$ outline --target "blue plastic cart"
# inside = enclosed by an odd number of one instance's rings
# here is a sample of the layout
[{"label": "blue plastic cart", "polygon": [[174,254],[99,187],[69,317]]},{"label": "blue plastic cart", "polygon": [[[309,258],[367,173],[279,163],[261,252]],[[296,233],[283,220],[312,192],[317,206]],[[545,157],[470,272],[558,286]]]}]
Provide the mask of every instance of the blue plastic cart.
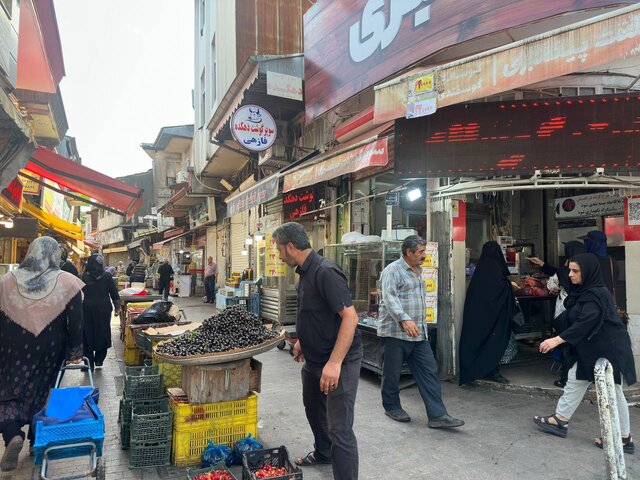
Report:
[{"label": "blue plastic cart", "polygon": [[[103,448],[105,427],[104,418],[91,394],[94,389],[93,378],[88,359],[84,357],[84,364],[76,365],[62,365],[58,374],[55,387],[51,390],[46,409],[46,417],[55,418],[55,423],[37,421],[34,446],[35,464],[41,465],[40,476],[41,480],[69,480],[83,478],[90,476],[102,480],[105,476],[105,467],[100,461]],[[47,471],[51,460],[56,460],[82,456],[89,456],[89,467],[87,471],[79,472],[71,476],[55,477],[49,477]],[[89,376],[89,386],[58,388],[65,370],[82,370],[87,372]],[[84,418],[74,417],[74,421],[66,421],[75,410],[76,406],[83,406]]]}]

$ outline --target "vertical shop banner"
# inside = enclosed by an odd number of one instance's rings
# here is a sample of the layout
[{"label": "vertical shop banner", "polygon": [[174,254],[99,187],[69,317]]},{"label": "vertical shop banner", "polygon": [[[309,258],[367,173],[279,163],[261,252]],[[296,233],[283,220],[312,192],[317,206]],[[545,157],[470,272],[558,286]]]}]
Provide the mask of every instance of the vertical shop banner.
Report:
[{"label": "vertical shop banner", "polygon": [[640,241],[640,197],[625,198],[624,205],[625,232],[624,233],[625,241]]},{"label": "vertical shop banner", "polygon": [[264,273],[266,277],[284,277],[286,274],[286,265],[279,257],[279,253],[275,241],[273,241],[271,232],[265,234],[265,241],[266,245],[265,252],[265,271]]},{"label": "vertical shop banner", "polygon": [[466,203],[461,200],[453,200],[452,203],[453,234],[453,241],[461,241],[461,242],[466,240]]},{"label": "vertical shop banner", "polygon": [[426,245],[425,256],[422,266],[422,279],[425,283],[426,297],[425,322],[431,324],[437,323],[438,285],[438,243],[429,241]]}]

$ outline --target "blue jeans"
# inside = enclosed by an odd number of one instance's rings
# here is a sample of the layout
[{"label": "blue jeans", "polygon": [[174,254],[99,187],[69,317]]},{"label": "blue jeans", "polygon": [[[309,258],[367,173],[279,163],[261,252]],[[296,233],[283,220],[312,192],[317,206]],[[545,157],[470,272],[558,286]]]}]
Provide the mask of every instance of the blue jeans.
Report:
[{"label": "blue jeans", "polygon": [[390,337],[381,337],[383,353],[383,369],[381,390],[383,407],[388,411],[397,410],[401,408],[399,389],[400,374],[402,365],[406,361],[411,371],[425,405],[428,418],[435,419],[447,414],[446,408],[442,401],[440,384],[437,371],[437,365],[429,343],[425,340],[416,342],[402,340]]}]

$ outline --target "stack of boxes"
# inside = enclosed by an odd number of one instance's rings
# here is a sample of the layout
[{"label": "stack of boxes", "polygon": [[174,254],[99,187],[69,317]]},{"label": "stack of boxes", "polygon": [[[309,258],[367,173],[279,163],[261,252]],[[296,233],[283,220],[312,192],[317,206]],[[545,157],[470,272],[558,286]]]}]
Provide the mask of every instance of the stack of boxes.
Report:
[{"label": "stack of boxes", "polygon": [[258,398],[255,392],[260,392],[261,374],[261,363],[253,359],[244,361],[198,367],[183,367],[182,388],[169,389],[170,405],[173,415],[173,427],[172,464],[180,467],[200,465],[202,453],[210,440],[215,444],[233,447],[234,443],[250,434],[256,439],[258,435]]},{"label": "stack of boxes", "polygon": [[171,448],[172,414],[169,408],[168,398],[164,394],[163,376],[159,371],[157,366],[144,366],[142,367],[127,367],[125,373],[125,381],[124,396],[120,402],[120,413],[119,417],[121,438],[121,445],[123,449],[130,448],[130,468],[143,468],[169,465]]},{"label": "stack of boxes", "polygon": [[141,365],[141,350],[136,344],[136,329],[132,328],[132,320],[134,319],[147,308],[152,305],[153,302],[131,302],[126,305],[124,324],[124,341],[125,345],[124,360],[125,365],[130,366],[136,366]]}]

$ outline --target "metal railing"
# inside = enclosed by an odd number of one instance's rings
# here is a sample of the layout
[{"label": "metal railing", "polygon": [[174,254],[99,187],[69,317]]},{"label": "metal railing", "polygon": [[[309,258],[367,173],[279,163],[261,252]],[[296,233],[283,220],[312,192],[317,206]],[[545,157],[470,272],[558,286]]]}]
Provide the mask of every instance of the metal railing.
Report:
[{"label": "metal railing", "polygon": [[596,388],[603,447],[605,458],[607,474],[607,478],[611,480],[622,480],[626,479],[626,469],[624,457],[622,439],[613,374],[613,368],[609,361],[604,358],[600,358],[596,363],[594,370],[594,377]]}]

